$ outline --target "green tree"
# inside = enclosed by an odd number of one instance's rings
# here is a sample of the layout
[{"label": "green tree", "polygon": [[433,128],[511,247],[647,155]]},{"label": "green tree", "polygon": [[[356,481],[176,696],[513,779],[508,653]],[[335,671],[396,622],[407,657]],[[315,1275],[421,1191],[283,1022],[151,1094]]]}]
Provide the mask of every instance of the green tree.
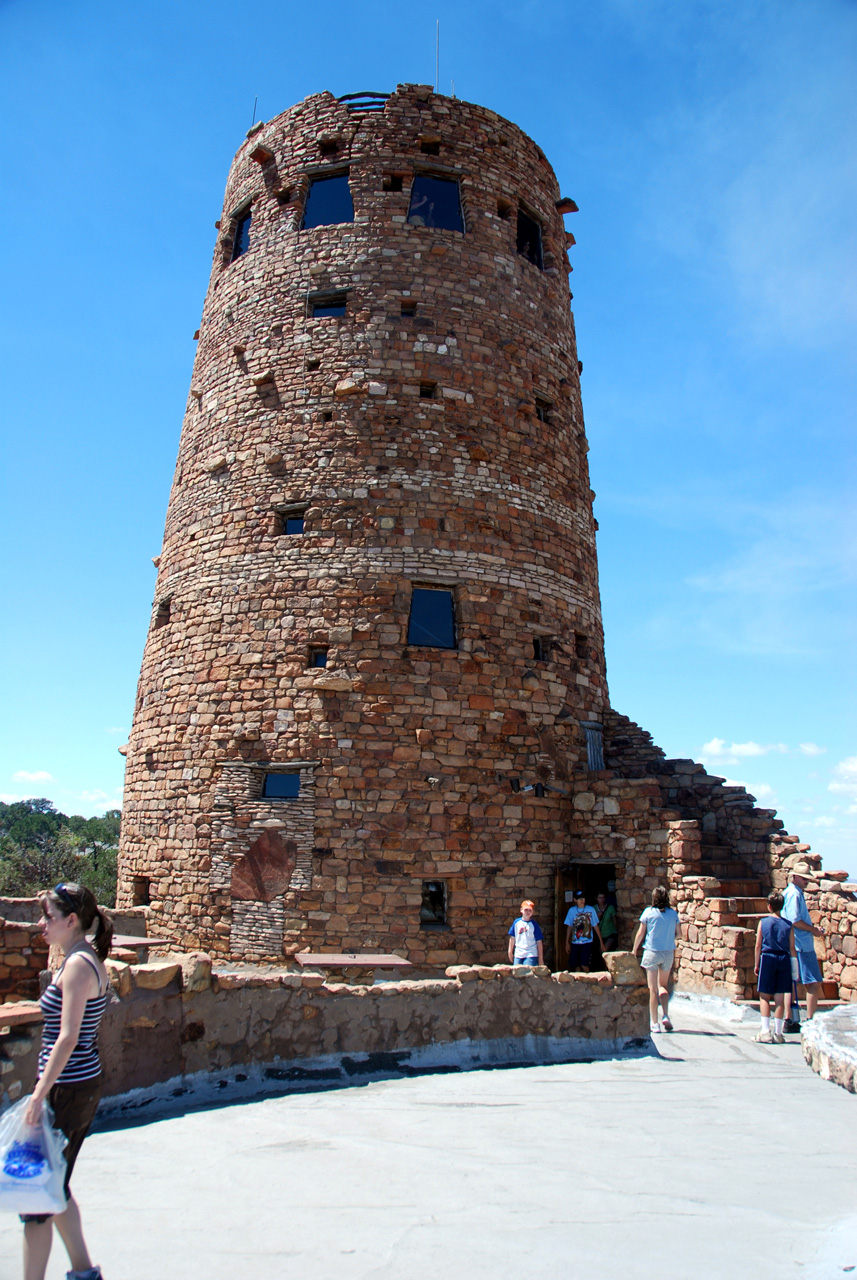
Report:
[{"label": "green tree", "polygon": [[121,818],[120,810],[110,810],[103,817],[85,818],[79,815],[68,816],[56,810],[50,801],[42,799],[32,799],[9,805],[0,803],[0,896],[31,897],[65,880],[83,884],[92,890],[100,904],[110,906],[115,904],[118,846]]}]

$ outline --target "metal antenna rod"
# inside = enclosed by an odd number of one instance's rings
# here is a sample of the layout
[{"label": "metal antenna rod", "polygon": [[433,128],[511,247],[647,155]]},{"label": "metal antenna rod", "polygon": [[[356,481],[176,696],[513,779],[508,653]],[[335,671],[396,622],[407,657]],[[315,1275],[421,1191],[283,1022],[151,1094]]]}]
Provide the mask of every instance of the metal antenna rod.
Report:
[{"label": "metal antenna rod", "polygon": [[435,88],[435,92],[439,92],[439,18],[436,22],[436,65]]},{"label": "metal antenna rod", "polygon": [[258,98],[257,94],[254,99],[253,118],[251,122],[251,129],[255,123],[256,112],[257,108]]}]

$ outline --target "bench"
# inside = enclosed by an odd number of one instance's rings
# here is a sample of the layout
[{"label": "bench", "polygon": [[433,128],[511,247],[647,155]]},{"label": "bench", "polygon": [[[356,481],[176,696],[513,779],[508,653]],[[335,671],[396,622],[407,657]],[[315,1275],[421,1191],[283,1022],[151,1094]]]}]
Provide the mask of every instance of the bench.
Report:
[{"label": "bench", "polygon": [[309,967],[325,970],[357,968],[372,969],[376,978],[386,970],[403,970],[413,967],[410,961],[396,955],[377,953],[323,953],[299,952],[293,957],[302,968]]}]

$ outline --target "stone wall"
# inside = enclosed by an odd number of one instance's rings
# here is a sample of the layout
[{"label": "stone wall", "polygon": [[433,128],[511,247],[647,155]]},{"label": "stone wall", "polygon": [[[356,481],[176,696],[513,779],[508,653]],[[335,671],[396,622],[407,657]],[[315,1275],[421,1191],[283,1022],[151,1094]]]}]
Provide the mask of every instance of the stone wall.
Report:
[{"label": "stone wall", "polygon": [[[40,991],[40,972],[47,966],[48,950],[37,925],[26,921],[22,918],[10,920],[0,916],[0,1003],[16,1002],[22,999],[37,999]],[[30,900],[4,900],[8,903],[26,903]],[[22,907],[20,915],[28,914],[27,910]]]},{"label": "stone wall", "polygon": [[365,985],[327,980],[319,972],[212,970],[210,957],[197,953],[139,966],[109,962],[112,993],[99,1038],[108,1096],[197,1073],[270,1064],[283,1067],[319,1059],[366,1058],[434,1049],[438,1062],[446,1045],[454,1062],[456,1045],[493,1045],[495,1056],[510,1042],[526,1042],[522,1058],[541,1052],[570,1059],[617,1050],[648,1035],[647,997],[639,965],[618,953],[612,960],[615,978],[609,974],[574,975],[500,965],[450,968],[445,977]]},{"label": "stone wall", "polygon": [[[120,869],[120,904],[150,896],[153,930],[220,955],[275,960],[308,946],[404,951],[417,965],[493,957],[522,896],[536,897],[550,927],[556,865],[569,854],[568,780],[589,771],[584,723],[600,723],[606,695],[592,506],[570,291],[565,208],[555,175],[540,148],[515,126],[487,109],[404,84],[371,116],[317,93],[250,132],[229,173],[170,502],[127,762]],[[408,621],[413,589],[447,588],[455,599],[455,648],[409,643]],[[462,230],[408,218],[413,183],[431,176],[460,183]],[[302,229],[311,183],[348,170],[354,220]],[[270,767],[300,773],[299,801],[266,800],[260,786]],[[441,928],[422,927],[422,885],[442,880],[448,909]],[[543,260],[537,264],[518,251],[518,210],[541,226]],[[313,298],[347,293],[344,315],[317,317]],[[248,251],[232,257],[239,213],[252,215]],[[298,509],[303,531],[285,534],[283,516]],[[326,668],[311,665],[317,647],[326,649]]]}]

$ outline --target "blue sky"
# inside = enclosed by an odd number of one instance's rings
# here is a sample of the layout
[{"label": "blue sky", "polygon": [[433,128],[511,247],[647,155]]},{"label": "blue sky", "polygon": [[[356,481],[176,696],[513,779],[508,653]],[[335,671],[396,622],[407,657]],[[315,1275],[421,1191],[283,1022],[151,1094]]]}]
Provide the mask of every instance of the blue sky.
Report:
[{"label": "blue sky", "polygon": [[3,122],[2,363],[4,596],[0,796],[46,795],[67,812],[96,813],[121,801],[122,760],[151,602],[157,555],[225,179],[258,102],[258,118],[267,119],[313,91],[391,90],[398,81],[434,81],[435,19],[441,24],[440,89],[496,109],[536,138],[557,170],[563,192],[577,199],[573,286],[596,512],[612,703],[646,727],[669,755],[702,759],[713,771],[743,782],[834,866],[857,872],[857,736],[854,731],[854,552],[855,148],[856,5],[845,0],[697,0],[467,0],[423,6],[330,0],[323,6],[156,0],[139,7],[102,0],[0,0],[0,118]]}]

